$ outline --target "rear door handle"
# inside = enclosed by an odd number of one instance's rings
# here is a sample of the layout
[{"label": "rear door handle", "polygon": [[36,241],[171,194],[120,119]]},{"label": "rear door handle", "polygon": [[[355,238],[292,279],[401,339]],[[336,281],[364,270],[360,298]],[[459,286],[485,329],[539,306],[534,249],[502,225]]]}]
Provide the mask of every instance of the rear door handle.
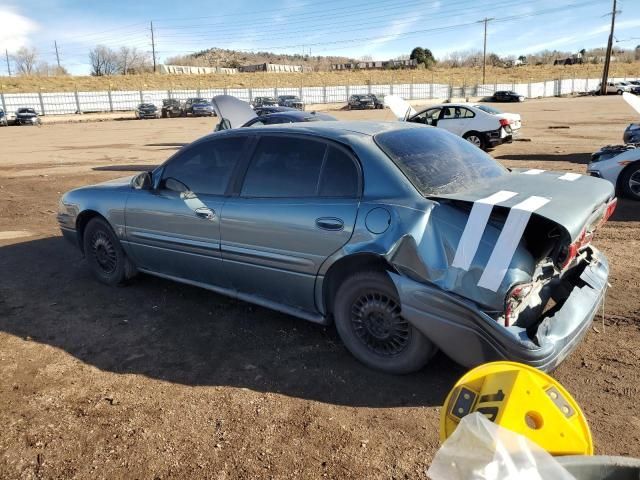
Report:
[{"label": "rear door handle", "polygon": [[199,217],[208,220],[213,220],[215,217],[215,211],[211,209],[204,207],[200,207],[195,209],[195,215]]},{"label": "rear door handle", "polygon": [[344,223],[342,219],[331,217],[322,217],[317,219],[316,220],[316,226],[321,229],[325,230],[334,231],[341,231],[344,227]]}]

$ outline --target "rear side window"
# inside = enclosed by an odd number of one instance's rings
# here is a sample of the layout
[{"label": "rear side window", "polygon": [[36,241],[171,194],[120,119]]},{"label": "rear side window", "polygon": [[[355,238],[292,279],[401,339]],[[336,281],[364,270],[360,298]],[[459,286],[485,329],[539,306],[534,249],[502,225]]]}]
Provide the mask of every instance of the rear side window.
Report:
[{"label": "rear side window", "polygon": [[358,170],[351,157],[341,150],[326,143],[302,138],[269,136],[261,138],[248,169],[241,192],[241,196],[250,197],[285,198],[292,197],[354,197],[358,195]]},{"label": "rear side window", "polygon": [[165,166],[160,187],[171,190],[175,182],[167,182],[167,179],[177,180],[189,190],[197,194],[222,195],[226,192],[226,189],[234,168],[243,150],[246,139],[241,137],[218,139],[205,142],[188,149],[172,160]]}]

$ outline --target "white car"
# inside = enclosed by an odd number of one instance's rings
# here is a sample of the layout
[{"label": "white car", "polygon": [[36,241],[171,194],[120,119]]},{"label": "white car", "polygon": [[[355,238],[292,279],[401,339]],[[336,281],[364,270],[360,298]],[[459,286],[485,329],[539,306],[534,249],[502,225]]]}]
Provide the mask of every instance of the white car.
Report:
[{"label": "white car", "polygon": [[[621,95],[625,92],[630,92],[633,87],[625,82],[608,82],[606,86],[606,94],[617,94]],[[596,88],[596,93],[599,93],[601,89],[601,84],[599,84],[597,90]]]},{"label": "white car", "polygon": [[521,118],[519,114],[505,113],[487,105],[468,103],[450,103],[430,106],[417,113],[407,102],[397,97],[386,96],[384,101],[400,120],[423,124],[440,128],[460,136],[484,150],[495,147],[504,143],[511,143],[521,128]]},{"label": "white car", "polygon": [[[621,194],[629,198],[640,201],[640,144],[632,143],[622,145],[608,145],[593,154],[586,171],[592,176],[602,178],[611,182]],[[622,98],[640,114],[640,99],[629,93],[624,92]],[[627,132],[633,124],[625,131],[625,140],[633,141],[631,135],[627,136]]]}]

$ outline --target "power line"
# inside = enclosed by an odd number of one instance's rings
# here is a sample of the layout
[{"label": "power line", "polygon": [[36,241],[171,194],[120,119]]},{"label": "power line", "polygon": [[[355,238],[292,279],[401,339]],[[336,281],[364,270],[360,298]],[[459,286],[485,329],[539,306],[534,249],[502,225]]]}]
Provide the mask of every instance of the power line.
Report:
[{"label": "power line", "polygon": [[155,41],[154,36],[153,21],[151,21],[150,24],[151,35],[152,49],[153,64],[153,68],[154,74],[156,71],[156,60]]},{"label": "power line", "polygon": [[484,19],[478,22],[479,23],[484,23],[484,28],[483,59],[482,80],[482,84],[485,85],[486,60],[487,40],[487,25],[489,21],[495,20],[495,18],[491,18],[485,17]]},{"label": "power line", "polygon": [[617,11],[616,9],[617,5],[617,0],[613,0],[613,5],[611,13],[612,18],[611,23],[611,28],[607,46],[606,54],[602,77],[600,92],[604,96],[607,92],[607,87],[612,50],[614,35],[615,23],[615,19]]},{"label": "power line", "polygon": [[59,71],[61,68],[59,53],[57,43],[57,42],[55,39],[54,42],[55,52],[57,64]]},{"label": "power line", "polygon": [[5,49],[6,60],[8,75],[10,77],[12,75],[9,58],[8,49]]}]

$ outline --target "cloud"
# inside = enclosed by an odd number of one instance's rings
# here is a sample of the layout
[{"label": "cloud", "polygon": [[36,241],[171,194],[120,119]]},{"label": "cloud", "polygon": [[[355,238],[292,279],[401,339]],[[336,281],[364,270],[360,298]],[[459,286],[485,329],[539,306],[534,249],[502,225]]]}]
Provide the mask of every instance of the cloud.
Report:
[{"label": "cloud", "polygon": [[0,47],[2,50],[6,49],[11,52],[16,50],[22,46],[30,44],[30,35],[39,29],[38,24],[26,17],[7,7],[0,7]]},{"label": "cloud", "polygon": [[395,41],[397,37],[411,30],[414,25],[415,25],[422,20],[422,14],[415,16],[411,21],[393,20],[385,30],[381,33],[380,37],[375,39],[368,43],[367,47],[371,53],[377,48],[381,47],[388,43]]}]

